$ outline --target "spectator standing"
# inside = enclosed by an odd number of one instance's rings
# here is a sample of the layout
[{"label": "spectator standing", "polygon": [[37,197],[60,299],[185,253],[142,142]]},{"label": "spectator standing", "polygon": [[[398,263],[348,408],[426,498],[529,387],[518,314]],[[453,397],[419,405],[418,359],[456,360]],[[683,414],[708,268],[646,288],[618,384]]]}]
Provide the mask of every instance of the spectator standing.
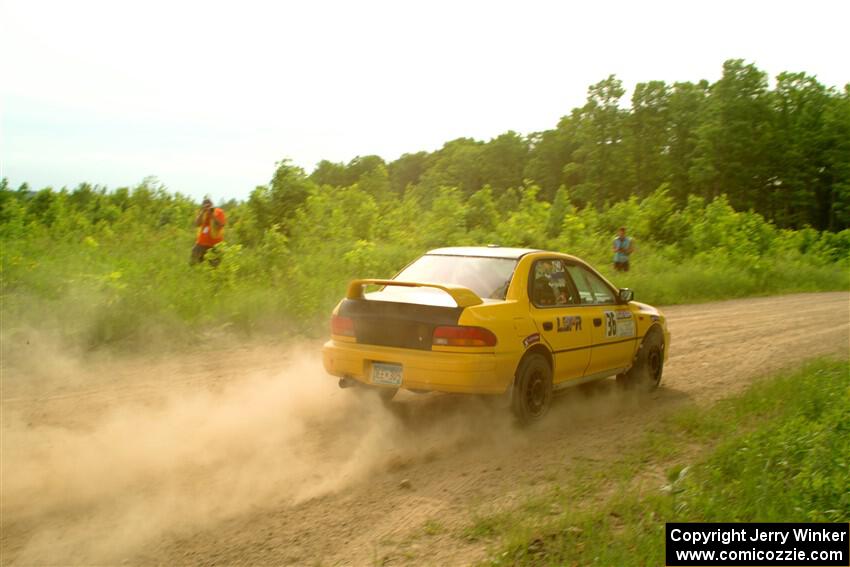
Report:
[{"label": "spectator standing", "polygon": [[613,247],[614,257],[613,261],[615,271],[621,271],[628,272],[630,265],[630,257],[634,250],[633,238],[626,236],[626,227],[620,227],[617,236],[614,240]]}]

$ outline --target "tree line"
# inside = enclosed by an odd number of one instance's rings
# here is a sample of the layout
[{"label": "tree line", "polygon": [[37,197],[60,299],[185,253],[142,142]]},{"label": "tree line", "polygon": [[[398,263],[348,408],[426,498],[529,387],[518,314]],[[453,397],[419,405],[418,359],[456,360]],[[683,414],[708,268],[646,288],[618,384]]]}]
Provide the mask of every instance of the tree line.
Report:
[{"label": "tree line", "polygon": [[306,183],[329,187],[347,187],[356,183],[379,200],[412,192],[428,202],[440,187],[456,187],[467,197],[488,186],[497,200],[504,198],[507,206],[519,199],[517,192],[530,181],[541,188],[538,198],[552,203],[560,186],[567,189],[574,205],[598,207],[634,196],[643,198],[664,187],[678,205],[684,205],[691,194],[711,200],[724,193],[735,210],[753,210],[783,228],[813,227],[820,230],[837,231],[850,226],[850,84],[839,91],[804,73],[780,72],[771,90],[766,72],[740,59],[725,61],[722,76],[716,83],[651,81],[635,85],[629,107],[623,107],[625,90],[621,81],[612,75],[589,87],[586,103],[563,117],[553,129],[524,136],[510,130],[486,142],[464,137],[450,141],[437,151],[408,153],[389,163],[375,155],[359,156],[347,163],[321,161],[310,175],[298,180],[287,163],[282,163],[270,186],[257,189],[252,200],[278,202],[279,212],[290,213],[307,196]]},{"label": "tree line", "polygon": [[[651,81],[635,85],[629,107],[623,107],[625,91],[621,81],[612,75],[589,87],[586,103],[563,117],[553,129],[522,136],[512,130],[485,142],[466,137],[450,140],[437,151],[408,153],[389,163],[378,155],[357,156],[346,164],[321,160],[310,174],[285,159],[278,163],[269,184],[254,188],[245,204],[259,233],[275,225],[285,233],[310,195],[317,192],[338,193],[344,188],[356,187],[383,207],[410,197],[428,208],[446,187],[456,189],[464,200],[484,191],[503,212],[517,208],[527,187],[538,187],[537,200],[555,205],[559,192],[566,192],[573,207],[600,209],[630,197],[645,198],[660,190],[671,197],[677,209],[686,206],[689,197],[699,197],[708,202],[724,194],[734,210],[756,212],[780,228],[838,231],[850,227],[850,83],[839,91],[804,73],[781,72],[770,90],[767,73],[740,59],[725,61],[722,76],[716,83]],[[17,192],[34,195],[33,209],[46,208],[51,196],[33,192],[25,184]],[[85,200],[102,188],[81,184],[71,200]],[[112,201],[121,204],[129,198],[126,187],[116,190]]]}]

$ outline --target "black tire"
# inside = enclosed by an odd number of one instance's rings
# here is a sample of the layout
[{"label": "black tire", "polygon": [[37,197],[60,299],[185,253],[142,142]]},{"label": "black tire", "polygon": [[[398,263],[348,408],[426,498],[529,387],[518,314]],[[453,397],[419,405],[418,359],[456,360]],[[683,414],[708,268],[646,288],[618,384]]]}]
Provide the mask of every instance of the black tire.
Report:
[{"label": "black tire", "polygon": [[550,407],[552,396],[552,370],[547,360],[543,355],[536,353],[531,353],[524,358],[517,370],[513,388],[512,403],[512,410],[519,422],[524,424],[539,420],[544,417]]},{"label": "black tire", "polygon": [[652,391],[659,386],[663,374],[664,354],[664,343],[662,333],[656,329],[652,329],[646,336],[640,346],[633,365],[626,373],[617,376],[617,384],[626,389],[634,389],[642,391]]}]

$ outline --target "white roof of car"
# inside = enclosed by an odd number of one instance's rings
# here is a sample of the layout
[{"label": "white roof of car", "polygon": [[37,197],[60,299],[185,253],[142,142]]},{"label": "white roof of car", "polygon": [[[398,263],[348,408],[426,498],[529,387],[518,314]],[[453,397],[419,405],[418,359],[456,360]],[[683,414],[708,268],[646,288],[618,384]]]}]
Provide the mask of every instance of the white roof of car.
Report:
[{"label": "white roof of car", "polygon": [[430,255],[442,255],[461,256],[502,258],[517,259],[529,253],[541,251],[537,249],[514,248],[495,246],[484,246],[480,247],[450,247],[435,249],[426,253]]}]

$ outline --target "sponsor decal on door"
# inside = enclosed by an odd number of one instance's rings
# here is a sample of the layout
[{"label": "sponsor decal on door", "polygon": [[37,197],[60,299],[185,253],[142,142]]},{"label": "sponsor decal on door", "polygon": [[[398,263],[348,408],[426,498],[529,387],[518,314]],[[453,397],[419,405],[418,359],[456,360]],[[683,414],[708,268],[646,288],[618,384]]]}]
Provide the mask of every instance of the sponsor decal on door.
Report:
[{"label": "sponsor decal on door", "polygon": [[635,337],[635,326],[634,319],[630,311],[619,310],[621,311],[605,311],[606,323],[606,329],[605,333],[606,338],[621,337]]}]

